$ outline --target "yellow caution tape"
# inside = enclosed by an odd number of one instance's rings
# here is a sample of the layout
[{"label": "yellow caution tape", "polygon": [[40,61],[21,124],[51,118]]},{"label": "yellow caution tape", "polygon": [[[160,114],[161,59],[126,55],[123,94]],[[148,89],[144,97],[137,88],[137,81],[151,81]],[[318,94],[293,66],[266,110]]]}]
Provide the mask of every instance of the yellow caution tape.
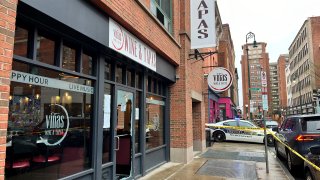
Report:
[{"label": "yellow caution tape", "polygon": [[220,128],[235,129],[239,129],[244,130],[242,129],[247,130],[245,129],[252,130],[264,130],[264,128],[253,128],[245,127],[231,126],[219,126],[211,124],[205,124],[205,126],[209,127]]},{"label": "yellow caution tape", "polygon": [[315,164],[311,162],[300,154],[293,149],[283,142],[276,136],[272,133],[270,133],[274,138],[275,139],[285,146],[286,147],[292,152],[306,162],[311,166],[317,170],[320,171],[320,167],[316,166]]},{"label": "yellow caution tape", "polygon": [[[320,171],[320,167],[316,166],[315,164],[311,162],[300,154],[283,142],[276,136],[274,135],[276,134],[268,129],[266,129],[266,131],[268,135],[271,134],[274,138],[275,139],[285,146],[292,152],[306,162],[311,166],[317,170]],[[221,129],[225,128],[228,129],[245,130],[264,130],[264,128],[252,128],[244,127],[228,126],[219,126],[211,124],[205,124],[205,126],[209,127],[218,128],[216,129]]]}]

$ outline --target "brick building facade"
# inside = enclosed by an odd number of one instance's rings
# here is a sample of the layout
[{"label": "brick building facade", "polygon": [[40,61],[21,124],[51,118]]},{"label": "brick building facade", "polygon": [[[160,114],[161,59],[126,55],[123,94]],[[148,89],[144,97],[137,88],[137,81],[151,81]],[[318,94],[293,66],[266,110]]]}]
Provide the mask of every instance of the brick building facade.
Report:
[{"label": "brick building facade", "polygon": [[[35,179],[57,177],[99,179],[109,179],[123,176],[133,178],[142,176],[164,163],[170,161],[188,163],[193,159],[193,151],[203,151],[205,147],[205,137],[204,126],[207,106],[203,96],[204,89],[203,61],[194,62],[189,60],[190,48],[190,1],[168,1],[169,4],[158,4],[152,0],[94,0],[86,2],[82,1],[45,1],[23,0],[19,1],[5,0],[2,3],[0,25],[1,30],[0,89],[0,135],[1,143],[0,170],[1,178],[17,175],[14,156],[15,134],[8,141],[7,132],[19,133],[16,124],[21,128],[21,136],[33,135],[37,125],[26,126],[26,121],[22,118],[21,97],[25,100],[24,110],[39,112],[41,118],[37,117],[40,121],[48,117],[47,113],[59,114],[64,111],[52,112],[55,108],[49,108],[56,104],[62,106],[66,113],[60,117],[70,116],[70,130],[59,129],[67,135],[60,138],[58,146],[63,149],[54,165],[45,160],[46,165],[42,167],[40,144],[51,146],[56,143],[42,141],[43,134],[39,133],[40,139],[36,139],[32,147],[37,149],[37,157],[33,154],[23,160],[24,166],[30,171],[17,174]],[[157,69],[151,69],[116,49],[112,49],[109,40],[111,31],[117,28],[121,29],[128,41],[136,43],[155,53]],[[12,78],[17,74],[34,78],[43,78],[49,80],[59,80],[54,85],[46,86]],[[42,172],[58,167],[53,174]],[[20,121],[12,124],[13,115]],[[40,171],[40,177],[33,174],[34,170]],[[74,90],[63,89],[66,84]],[[31,117],[29,124],[36,124]],[[133,103],[128,106],[128,98]],[[131,48],[131,55],[136,53]],[[113,36],[118,37],[117,30]],[[82,12],[76,15],[71,12]],[[129,47],[136,47],[131,43]],[[132,148],[120,148],[126,146]],[[120,158],[129,157],[125,160]],[[129,135],[124,133],[129,131]]]},{"label": "brick building facade", "polygon": [[320,39],[320,16],[316,17],[311,17],[307,18],[299,30],[296,36],[292,42],[289,48],[289,61],[290,73],[289,77],[291,81],[292,93],[292,107],[288,107],[287,112],[288,115],[293,114],[307,114],[316,112],[314,108],[315,104],[313,100],[313,93],[317,91],[320,87],[320,79],[317,74],[320,66],[320,61],[319,57],[320,53],[319,47]]},{"label": "brick building facade", "polygon": [[[242,78],[243,87],[242,85],[243,93],[243,113],[245,118],[250,118],[250,112],[252,118],[258,118],[259,111],[257,107],[262,106],[262,91],[258,89],[262,87],[261,84],[261,70],[266,72],[267,76],[267,89],[268,101],[269,109],[267,113],[267,116],[271,117],[272,113],[272,110],[270,110],[271,100],[271,88],[270,79],[269,60],[269,56],[266,50],[267,44],[262,42],[258,42],[256,47],[252,44],[243,45],[242,50],[243,48],[243,54],[241,58]],[[259,88],[257,89],[251,90],[251,95],[252,105],[250,106],[249,92],[249,88]],[[250,87],[248,79],[250,76]],[[249,60],[249,66],[248,64],[248,58]],[[250,69],[248,71],[248,66]],[[250,71],[250,75],[248,75],[249,73]],[[248,53],[247,50],[245,50],[248,49]],[[249,59],[248,57],[249,54]]]}]

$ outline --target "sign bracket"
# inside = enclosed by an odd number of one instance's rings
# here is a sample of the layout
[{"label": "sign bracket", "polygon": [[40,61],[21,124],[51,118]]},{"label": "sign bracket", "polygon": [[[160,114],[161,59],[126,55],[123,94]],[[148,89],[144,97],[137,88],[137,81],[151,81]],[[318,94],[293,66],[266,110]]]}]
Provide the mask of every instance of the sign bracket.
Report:
[{"label": "sign bracket", "polygon": [[198,57],[202,58],[200,59],[203,60],[208,57],[213,56],[211,55],[216,54],[219,52],[217,51],[201,52],[197,49],[196,50],[195,48],[194,53],[190,53],[189,55],[189,59],[187,60],[194,60],[192,59],[198,60]]}]

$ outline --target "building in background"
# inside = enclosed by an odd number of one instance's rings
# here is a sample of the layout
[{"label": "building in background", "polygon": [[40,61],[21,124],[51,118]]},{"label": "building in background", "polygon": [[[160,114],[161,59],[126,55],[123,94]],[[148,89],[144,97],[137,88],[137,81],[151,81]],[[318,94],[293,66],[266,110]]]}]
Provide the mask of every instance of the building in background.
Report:
[{"label": "building in background", "polygon": [[288,65],[285,69],[286,84],[287,100],[287,105],[285,109],[285,114],[287,114],[287,110],[291,108],[292,106],[292,92],[290,71],[290,66]]},{"label": "building in background", "polygon": [[292,42],[289,48],[289,55],[290,77],[292,89],[292,106],[287,110],[287,114],[307,114],[315,112],[315,103],[313,99],[314,94],[320,87],[320,50],[319,46],[320,42],[320,16],[316,17],[310,17],[304,22],[296,36]]},{"label": "building in background", "polygon": [[270,108],[272,111],[273,119],[278,119],[280,114],[281,114],[280,107],[280,103],[279,92],[280,94],[279,87],[279,77],[278,64],[277,62],[273,62],[269,64],[270,70],[270,75],[271,91],[272,103],[270,104]]},{"label": "building in background", "polygon": [[230,71],[233,78],[233,82],[230,88],[224,92],[220,93],[219,104],[219,108],[221,116],[222,114],[222,119],[233,119],[238,114],[237,111],[237,107],[239,106],[238,87],[238,77],[237,70],[235,67],[235,55],[233,43],[231,35],[230,30],[229,24],[223,24],[222,26],[223,30],[221,38],[219,40],[219,44],[218,49],[219,47],[218,60],[218,65],[219,67],[223,67],[229,70]]},{"label": "building in background", "polygon": [[[243,55],[241,57],[242,78],[243,100],[243,110],[244,118],[249,119],[250,117],[255,118],[259,118],[259,112],[258,107],[262,106],[262,94],[261,87],[262,89],[261,76],[261,71],[265,71],[267,76],[267,87],[268,103],[269,107],[271,103],[270,80],[269,61],[269,56],[266,50],[266,43],[260,42],[256,44],[256,48],[251,42],[242,46],[243,51]],[[250,78],[250,86],[251,96],[249,101],[249,83],[248,78]],[[270,116],[273,114],[269,112],[273,111],[269,108],[269,110],[266,116]],[[249,71],[247,70],[249,66]]]},{"label": "building in background", "polygon": [[288,67],[289,61],[288,54],[281,54],[278,59],[277,64],[278,62],[278,71],[279,97],[280,118],[279,122],[280,121],[282,120],[285,114],[287,106],[288,106],[287,103],[288,94],[287,89],[287,85],[286,68]]}]

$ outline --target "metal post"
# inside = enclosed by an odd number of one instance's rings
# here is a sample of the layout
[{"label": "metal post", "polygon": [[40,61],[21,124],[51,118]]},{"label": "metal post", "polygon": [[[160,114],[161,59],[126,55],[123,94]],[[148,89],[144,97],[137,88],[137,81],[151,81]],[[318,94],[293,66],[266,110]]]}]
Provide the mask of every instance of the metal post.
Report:
[{"label": "metal post", "polygon": [[249,116],[248,111],[248,104],[245,105],[246,111],[246,118],[248,121],[248,114]]},{"label": "metal post", "polygon": [[250,115],[250,119],[252,119],[252,115],[251,110],[252,112],[251,105],[251,94],[250,85],[251,87],[250,80],[250,71],[249,58],[248,49],[249,51],[247,42],[246,40],[246,45],[247,59],[248,76],[248,86],[249,100],[248,105],[249,103],[250,109],[250,113],[249,111]]},{"label": "metal post", "polygon": [[267,142],[266,126],[265,112],[264,114],[265,111],[264,110],[262,111],[263,113],[262,116],[263,114],[264,129],[264,135],[265,149],[265,154],[266,168],[266,173],[269,173],[269,168],[268,157]]}]

